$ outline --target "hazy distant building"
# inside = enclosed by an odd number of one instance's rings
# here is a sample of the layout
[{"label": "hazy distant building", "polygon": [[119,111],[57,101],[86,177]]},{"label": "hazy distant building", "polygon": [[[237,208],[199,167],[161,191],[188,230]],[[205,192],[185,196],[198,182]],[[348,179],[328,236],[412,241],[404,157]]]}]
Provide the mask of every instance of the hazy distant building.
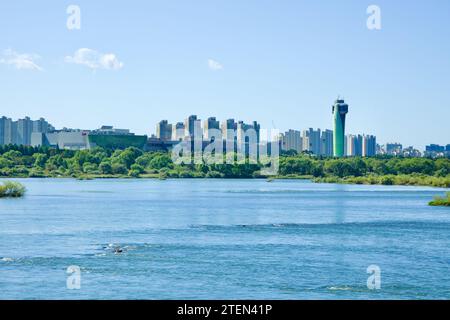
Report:
[{"label": "hazy distant building", "polygon": [[237,137],[236,133],[237,129],[237,124],[234,119],[226,119],[228,120],[222,122],[221,127],[223,140],[225,141],[225,150],[230,151],[236,150],[235,149],[235,148],[237,141]]},{"label": "hazy distant building", "polygon": [[281,149],[285,151],[294,150],[298,153],[301,153],[303,148],[302,141],[301,132],[299,131],[291,129],[283,134],[282,133],[281,144]]},{"label": "hazy distant building", "polygon": [[60,130],[47,133],[37,132],[32,133],[31,140],[31,145],[35,147],[42,146],[53,147],[57,147],[61,149],[80,150],[86,149],[90,148],[88,137],[88,131],[78,130],[64,129],[66,130]]},{"label": "hazy distant building", "polygon": [[201,121],[199,118],[198,120],[196,115],[190,115],[185,121],[185,134],[186,136],[191,138],[192,139],[202,139]]},{"label": "hazy distant building", "polygon": [[55,130],[55,128],[47,122],[44,118],[40,118],[39,120],[33,121],[33,132],[40,132],[45,133],[50,132]]},{"label": "hazy distant building", "polygon": [[345,146],[346,144],[346,150],[345,155],[348,156],[354,156],[355,154],[355,150],[354,135],[353,135],[350,134],[345,136],[346,141]]},{"label": "hazy distant building", "polygon": [[377,144],[376,141],[376,137],[372,135],[363,135],[362,140],[362,156],[368,157],[375,156],[376,154],[376,148]]},{"label": "hazy distant building", "polygon": [[320,154],[326,156],[333,156],[333,131],[331,130],[325,129],[327,130],[322,131],[321,135]]},{"label": "hazy distant building", "polygon": [[255,134],[256,142],[257,143],[259,143],[260,137],[260,125],[255,121],[252,122],[252,124],[247,124],[242,121],[238,121],[237,126],[236,134],[237,138],[237,143],[240,144],[248,142],[249,138],[249,134]]},{"label": "hazy distant building", "polygon": [[344,156],[348,156],[348,137],[346,134],[344,137]]},{"label": "hazy distant building", "polygon": [[344,149],[345,129],[345,125],[346,115],[348,112],[348,105],[342,100],[338,99],[332,107],[333,119],[333,129],[334,133],[333,148],[333,152],[335,157],[340,157],[344,156]]},{"label": "hazy distant building", "polygon": [[134,133],[131,133],[129,129],[119,129],[109,125],[104,125],[97,129],[92,131],[89,133],[96,135],[134,135]]},{"label": "hazy distant building", "polygon": [[172,140],[177,141],[183,140],[183,139],[185,136],[185,124],[182,122],[177,122],[176,124],[172,126]]},{"label": "hazy distant building", "polygon": [[55,129],[50,125],[45,119],[41,118],[38,120],[34,121],[27,117],[14,121],[11,119],[3,116],[0,120],[0,144],[31,145],[31,139],[32,133],[37,132],[46,133]]},{"label": "hazy distant building", "polygon": [[443,146],[435,144],[430,144],[425,147],[425,156],[432,157],[439,157],[450,156],[450,144]]},{"label": "hazy distant building", "polygon": [[31,134],[33,131],[33,121],[28,117],[23,118],[25,119],[18,119],[17,124],[17,134],[15,144],[20,145],[30,145],[31,143]]},{"label": "hazy distant building", "polygon": [[245,136],[246,126],[244,122],[242,121],[238,121],[237,125],[236,134],[237,145],[241,145],[244,143],[245,143],[246,138]]},{"label": "hazy distant building", "polygon": [[169,124],[167,120],[162,120],[157,124],[156,131],[156,137],[161,140],[164,141],[168,141],[172,140],[172,124]]},{"label": "hazy distant building", "polygon": [[216,131],[220,130],[220,125],[219,121],[217,121],[215,117],[209,117],[208,119],[204,121],[204,128],[203,126],[204,134],[204,139],[208,141],[210,141],[214,138],[220,138],[221,140],[221,137],[214,136],[213,132],[218,132]]},{"label": "hazy distant building", "polygon": [[236,150],[243,153],[248,154],[252,151],[258,154],[258,148],[260,140],[260,125],[255,121],[252,122],[252,124],[247,124],[242,121],[238,121],[237,125],[236,134]]},{"label": "hazy distant building", "polygon": [[320,155],[321,153],[321,130],[319,129],[315,130],[312,128],[307,129],[309,130],[304,130],[303,132],[303,136],[302,140],[303,144],[303,150],[311,152],[316,155]]},{"label": "hazy distant building", "polygon": [[4,117],[0,118],[0,145],[13,143],[12,142],[11,139],[11,130],[12,120],[3,116]]},{"label": "hazy distant building", "polygon": [[363,141],[363,137],[360,135],[351,135],[351,134],[347,136],[347,156],[362,156]]},{"label": "hazy distant building", "polygon": [[40,146],[57,147],[61,149],[81,150],[99,147],[112,150],[119,149],[124,149],[128,147],[134,147],[143,149],[147,141],[147,136],[136,135],[128,129],[116,129],[111,126],[102,126],[101,128],[91,131],[87,130],[71,129],[55,130],[51,132],[44,133],[40,132],[33,132],[31,136],[31,145],[36,147]]},{"label": "hazy distant building", "polygon": [[398,143],[387,143],[385,149],[386,154],[391,155],[398,155],[402,154],[402,150],[403,150],[402,144]]},{"label": "hazy distant building", "polygon": [[403,149],[401,153],[402,156],[405,157],[421,157],[422,155],[422,153],[418,150],[413,147],[414,146],[410,146],[408,147]]},{"label": "hazy distant building", "polygon": [[445,146],[441,146],[436,144],[431,144],[426,146],[425,151],[430,152],[443,152],[447,149],[446,148]]}]

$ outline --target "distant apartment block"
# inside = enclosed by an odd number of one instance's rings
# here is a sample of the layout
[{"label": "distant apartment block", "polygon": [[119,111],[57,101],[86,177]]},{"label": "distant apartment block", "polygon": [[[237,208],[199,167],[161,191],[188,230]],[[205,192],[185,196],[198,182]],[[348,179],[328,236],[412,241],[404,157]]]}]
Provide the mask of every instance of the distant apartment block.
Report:
[{"label": "distant apartment block", "polygon": [[222,136],[225,142],[225,150],[235,150],[235,146],[237,142],[237,138],[236,134],[237,128],[237,124],[234,119],[228,119],[224,121],[221,123]]},{"label": "distant apartment block", "polygon": [[180,141],[184,139],[185,135],[185,124],[182,122],[177,122],[176,124],[172,126],[172,140],[176,141]]},{"label": "distant apartment block", "polygon": [[303,147],[302,149],[305,151],[308,151],[316,155],[320,155],[321,153],[321,130],[319,129],[315,130],[312,128],[307,129],[309,130],[304,130],[302,139]]},{"label": "distant apartment block", "polygon": [[385,147],[385,153],[388,155],[401,155],[402,153],[403,148],[402,144],[398,143],[387,143]]},{"label": "distant apartment block", "polygon": [[163,120],[159,122],[156,127],[156,137],[161,140],[164,141],[171,141],[172,139],[172,124],[169,124],[167,120]]},{"label": "distant apartment block", "polygon": [[353,156],[362,156],[362,143],[363,139],[362,135],[354,135],[350,134],[348,135],[347,136],[347,151],[346,155],[350,157]]},{"label": "distant apartment block", "polygon": [[327,129],[321,132],[321,134],[320,155],[329,156],[333,156],[334,152],[333,151],[333,139],[334,135],[332,130]]},{"label": "distant apartment block", "polygon": [[412,146],[410,146],[408,147],[403,149],[401,155],[404,157],[421,157],[422,155],[422,153],[418,150]]},{"label": "distant apartment block", "polygon": [[252,124],[247,124],[242,121],[238,121],[236,133],[237,145],[240,146],[244,145],[250,141],[256,141],[257,144],[259,144],[260,138],[260,125],[255,121],[254,120]]},{"label": "distant apartment block", "polygon": [[285,151],[295,150],[297,153],[301,153],[303,149],[303,142],[300,131],[290,129],[290,130],[281,135],[281,149]]},{"label": "distant apartment block", "polygon": [[445,146],[443,146],[435,144],[430,144],[425,147],[425,156],[432,157],[439,157],[450,156],[450,144],[448,144]]},{"label": "distant apartment block", "polygon": [[219,134],[220,129],[220,125],[219,121],[217,121],[215,117],[209,117],[208,119],[204,121],[204,129],[203,127],[204,132],[203,136],[206,141],[211,141],[215,139],[222,139],[221,132]]},{"label": "distant apartment block", "polygon": [[190,115],[185,121],[185,136],[197,140],[202,139],[202,136],[201,121],[202,120],[198,119],[196,115]]},{"label": "distant apartment block", "polygon": [[10,144],[23,145],[31,146],[31,138],[33,133],[45,133],[53,131],[54,127],[48,123],[45,119],[41,118],[38,120],[32,120],[28,117],[14,121],[10,118],[5,117],[3,116],[0,120],[0,145]]},{"label": "distant apartment block", "polygon": [[307,129],[309,130],[304,130],[302,135],[298,130],[290,130],[281,135],[281,148],[286,151],[290,150],[294,150],[298,153],[305,151],[309,152],[316,155],[333,156],[333,131],[328,129],[323,131],[320,129],[315,130],[311,128]]},{"label": "distant apartment block", "polygon": [[377,148],[376,137],[372,135],[364,135],[366,134],[360,135],[361,134],[355,135],[350,134],[346,136],[345,143],[346,150],[345,151],[345,155],[350,157],[353,156],[358,156],[369,157],[377,155]]},{"label": "distant apartment block", "polygon": [[376,147],[377,149],[376,137],[372,135],[363,135],[362,142],[362,156],[367,157],[371,157],[376,155]]}]

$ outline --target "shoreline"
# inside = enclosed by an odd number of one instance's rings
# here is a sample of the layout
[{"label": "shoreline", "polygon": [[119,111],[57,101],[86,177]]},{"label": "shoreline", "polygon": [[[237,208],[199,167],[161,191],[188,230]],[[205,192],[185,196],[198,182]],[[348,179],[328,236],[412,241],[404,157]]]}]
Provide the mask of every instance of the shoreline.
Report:
[{"label": "shoreline", "polygon": [[143,174],[139,176],[119,175],[100,175],[91,174],[79,176],[65,176],[61,175],[57,176],[48,175],[44,176],[0,176],[0,180],[17,179],[70,179],[82,181],[118,179],[119,180],[206,180],[266,180],[268,183],[276,180],[301,180],[310,181],[314,183],[353,185],[366,185],[395,186],[428,187],[435,188],[450,189],[450,182],[443,184],[420,183],[426,181],[430,182],[438,177],[428,176],[423,177],[410,175],[411,176],[397,176],[399,179],[406,178],[411,180],[404,180],[399,183],[394,179],[393,181],[389,180],[389,183],[380,183],[385,176],[344,177],[343,178],[331,176],[327,177],[315,177],[307,175],[303,176],[299,175],[279,176],[237,177],[208,177],[204,176],[182,177],[162,177],[158,174]]}]

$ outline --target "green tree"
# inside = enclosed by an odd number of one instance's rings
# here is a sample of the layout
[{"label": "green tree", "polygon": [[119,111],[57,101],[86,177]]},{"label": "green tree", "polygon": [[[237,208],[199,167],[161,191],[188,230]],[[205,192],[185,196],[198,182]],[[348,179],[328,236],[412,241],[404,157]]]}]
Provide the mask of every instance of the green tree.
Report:
[{"label": "green tree", "polygon": [[113,170],[110,162],[106,161],[104,161],[100,163],[99,168],[100,173],[105,174],[112,174],[113,172]]},{"label": "green tree", "polygon": [[112,172],[115,174],[127,174],[128,171],[126,166],[124,164],[118,163],[112,163]]},{"label": "green tree", "polygon": [[144,173],[145,172],[144,167],[140,166],[142,165],[136,164],[132,164],[134,165],[131,165],[130,169],[139,173],[140,174]]},{"label": "green tree", "polygon": [[113,155],[112,160],[113,163],[118,163],[122,164],[128,169],[129,169],[136,159],[142,155],[143,153],[142,151],[134,147],[130,147],[122,151],[116,150]]},{"label": "green tree", "polygon": [[45,168],[46,163],[48,158],[46,154],[40,153],[37,153],[33,154],[33,156],[34,160],[35,158],[34,165],[35,167],[44,168]]},{"label": "green tree", "polygon": [[149,162],[148,167],[151,169],[158,169],[167,168],[171,169],[173,168],[173,164],[171,158],[166,154],[159,154],[161,155],[157,155]]}]

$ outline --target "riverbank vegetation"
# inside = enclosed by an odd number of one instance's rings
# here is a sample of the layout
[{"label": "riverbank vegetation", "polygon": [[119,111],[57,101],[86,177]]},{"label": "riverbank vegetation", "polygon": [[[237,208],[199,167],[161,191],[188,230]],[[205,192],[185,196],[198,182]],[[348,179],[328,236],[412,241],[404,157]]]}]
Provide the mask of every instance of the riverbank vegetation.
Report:
[{"label": "riverbank vegetation", "polygon": [[13,198],[22,197],[25,193],[25,188],[21,183],[17,182],[10,181],[6,181],[1,184],[0,185],[0,198],[12,197]]},{"label": "riverbank vegetation", "polygon": [[430,201],[429,204],[431,206],[450,206],[450,192],[447,192],[446,195],[447,196],[441,197],[438,196],[433,199],[435,200]]},{"label": "riverbank vegetation", "polygon": [[[236,164],[195,164],[177,165],[172,162],[170,153],[156,152],[144,152],[139,149],[131,147],[124,150],[108,150],[100,148],[79,151],[54,149],[42,147],[37,148],[11,145],[9,146],[0,146],[0,177],[70,177],[86,180],[96,178],[157,178],[163,180],[169,178],[265,178],[269,177],[261,175],[261,165],[248,163]],[[395,185],[418,185],[442,187],[450,187],[450,159],[446,158],[433,159],[425,158],[377,157],[366,158],[358,157],[340,159],[321,157],[305,154],[298,155],[291,152],[280,155],[279,175],[271,178],[302,179],[311,179],[317,182]]]}]

